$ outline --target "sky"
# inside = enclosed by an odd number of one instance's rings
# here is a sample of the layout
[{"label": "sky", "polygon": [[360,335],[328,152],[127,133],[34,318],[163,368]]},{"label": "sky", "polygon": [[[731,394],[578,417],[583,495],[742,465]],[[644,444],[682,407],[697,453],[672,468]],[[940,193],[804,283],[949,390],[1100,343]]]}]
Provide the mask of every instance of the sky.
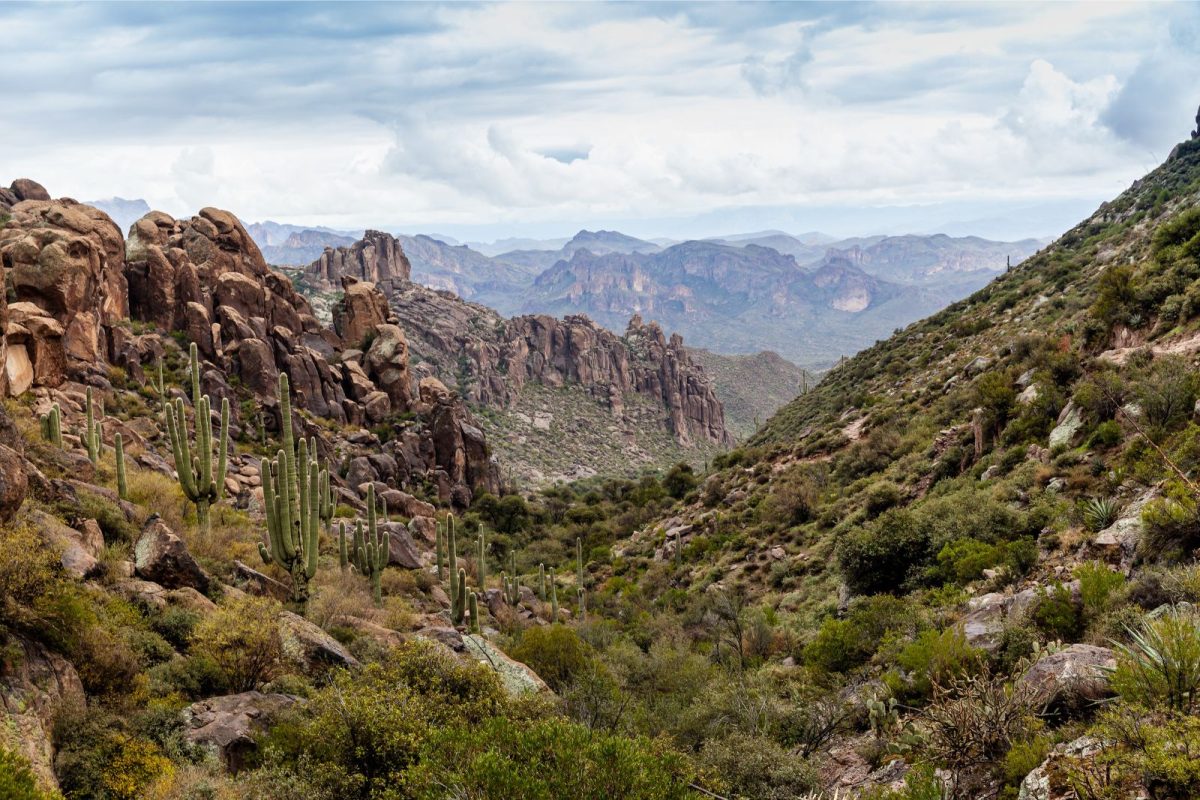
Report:
[{"label": "sky", "polygon": [[231,210],[244,220],[443,233],[461,238],[569,235],[580,228],[618,228],[634,235],[682,238],[767,229],[842,235],[941,231],[1008,238],[1051,235],[1063,230],[1162,161],[1175,143],[1189,136],[1200,101],[1200,4],[782,4],[704,4],[43,3],[0,3],[0,26],[5,52],[0,101],[0,181],[32,176],[57,196],[145,198],[153,207],[181,217],[210,204]]}]

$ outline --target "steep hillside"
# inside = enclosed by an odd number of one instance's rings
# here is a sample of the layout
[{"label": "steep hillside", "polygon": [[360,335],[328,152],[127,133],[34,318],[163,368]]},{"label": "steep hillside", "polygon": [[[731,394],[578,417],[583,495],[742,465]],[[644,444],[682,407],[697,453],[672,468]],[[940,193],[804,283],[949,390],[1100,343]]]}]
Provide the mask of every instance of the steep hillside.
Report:
[{"label": "steep hillside", "polygon": [[622,337],[599,327],[585,317],[573,316],[561,320],[543,315],[505,318],[493,310],[411,282],[387,284],[391,308],[408,334],[414,361],[414,376],[432,374],[462,394],[488,424],[503,466],[514,476],[538,484],[566,476],[633,474],[648,468],[661,468],[682,460],[699,462],[731,444],[734,437],[726,430],[722,405],[704,369],[694,363],[679,337],[666,338],[658,326],[631,319]]},{"label": "steep hillside", "polygon": [[489,306],[506,315],[515,313],[520,304],[520,297],[537,273],[529,268],[507,262],[500,258],[490,258],[466,246],[453,246],[429,236],[397,236],[412,265],[412,280],[435,289],[449,290],[469,301]]},{"label": "steep hillside", "polygon": [[[832,369],[816,388],[785,406],[742,448],[721,457],[681,502],[649,520],[632,512],[628,538],[597,527],[590,535],[615,541],[596,612],[620,621],[651,613],[652,621],[624,626],[633,637],[690,623],[690,648],[709,653],[721,648],[766,705],[816,691],[830,703],[803,750],[826,792],[874,789],[889,798],[1192,798],[1200,784],[1194,761],[1179,748],[1200,729],[1200,706],[1166,688],[1184,670],[1188,697],[1200,696],[1200,678],[1191,667],[1200,651],[1200,447],[1200,137],[1178,145],[1166,162],[1051,245],[965,300],[905,329]],[[758,740],[763,748],[787,740],[781,731]],[[616,504],[621,489],[599,490]]]},{"label": "steep hillside", "polygon": [[716,392],[724,407],[727,425],[732,433],[740,440],[748,439],[780,408],[818,383],[816,377],[775,353],[768,351],[745,355],[724,355],[701,349],[691,349],[692,358],[700,364],[711,378]]}]

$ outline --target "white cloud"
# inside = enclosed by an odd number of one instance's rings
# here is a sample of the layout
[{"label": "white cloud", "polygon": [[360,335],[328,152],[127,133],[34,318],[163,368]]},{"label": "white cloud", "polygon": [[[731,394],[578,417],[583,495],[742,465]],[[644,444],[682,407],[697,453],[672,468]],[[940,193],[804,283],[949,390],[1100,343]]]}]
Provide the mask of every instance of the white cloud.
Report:
[{"label": "white cloud", "polygon": [[356,227],[498,222],[515,226],[561,220],[567,226],[614,218],[664,219],[735,208],[944,203],[970,198],[1011,202],[1112,196],[1186,133],[1196,102],[1195,7],[1088,4],[1036,6],[540,5],[327,5],[0,6],[0,24],[9,46],[0,103],[22,111],[0,118],[6,179],[29,174],[60,195],[141,197],[175,214],[213,203],[250,219],[270,218]]}]

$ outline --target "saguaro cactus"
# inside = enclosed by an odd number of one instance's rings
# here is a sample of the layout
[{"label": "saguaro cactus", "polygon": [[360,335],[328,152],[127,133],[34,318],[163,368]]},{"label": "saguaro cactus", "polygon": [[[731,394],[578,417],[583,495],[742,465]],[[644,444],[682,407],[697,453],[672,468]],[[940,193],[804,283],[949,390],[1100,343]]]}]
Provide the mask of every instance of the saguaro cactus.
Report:
[{"label": "saguaro cactus", "polygon": [[452,599],[452,607],[451,611],[452,621],[455,625],[462,625],[466,611],[467,600],[466,579],[466,574],[465,569],[461,568],[458,571],[457,578]]},{"label": "saguaro cactus", "polygon": [[298,444],[294,444],[291,420],[289,388],[286,374],[281,373],[279,380],[279,398],[284,421],[282,446],[274,461],[264,459],[260,466],[267,517],[267,543],[259,543],[259,551],[264,563],[275,563],[290,574],[292,582],[292,601],[301,605],[307,602],[309,581],[315,576],[318,560],[321,489],[328,482],[328,471],[322,469],[316,456],[316,443],[301,438]]},{"label": "saguaro cactus", "polygon": [[88,387],[86,391],[86,417],[84,427],[80,437],[85,446],[89,459],[94,465],[98,464],[102,447],[102,425],[94,412],[92,387]]},{"label": "saguaro cactus", "polygon": [[550,620],[557,623],[559,616],[559,607],[556,587],[555,572],[552,567],[550,570],[550,584],[551,606],[552,615]]},{"label": "saguaro cactus", "polygon": [[544,602],[547,600],[546,580],[545,567],[543,563],[539,563],[538,570],[539,590],[538,588],[539,599]]},{"label": "saguaro cactus", "polygon": [[61,410],[59,405],[56,401],[51,407],[49,411],[41,417],[42,435],[45,440],[50,442],[61,448],[62,444],[61,421]]},{"label": "saguaro cactus", "polygon": [[479,614],[478,595],[474,592],[470,592],[469,598],[470,632],[477,635],[481,632]]},{"label": "saguaro cactus", "polygon": [[452,617],[457,625],[462,620],[462,609],[458,607],[459,595],[463,581],[460,577],[461,570],[458,568],[455,525],[453,515],[447,515],[445,523],[447,559],[449,576],[449,594],[452,605]]},{"label": "saguaro cactus", "polygon": [[576,542],[577,570],[577,586],[580,588],[585,588],[585,572],[581,537],[577,537]]},{"label": "saguaro cactus", "polygon": [[196,441],[194,454],[188,435],[185,405],[180,397],[174,403],[166,402],[164,411],[165,425],[171,445],[178,479],[186,497],[196,506],[198,525],[206,536],[211,530],[209,511],[211,505],[220,501],[223,495],[228,452],[229,403],[227,398],[222,398],[217,457],[214,465],[211,408],[210,397],[200,394],[199,369],[197,350],[194,342],[190,349],[194,424]]},{"label": "saguaro cactus", "polygon": [[[381,578],[388,561],[390,553],[390,539],[385,532],[381,533],[378,528],[374,486],[368,485],[367,504],[368,522],[367,531],[364,539],[361,520],[357,520],[355,541],[363,540],[363,544],[356,548],[355,561],[359,572],[369,578],[376,606],[382,606]],[[383,510],[386,517],[386,503]]]},{"label": "saguaro cactus", "polygon": [[119,498],[126,501],[128,497],[127,481],[123,443],[123,438],[121,433],[117,432],[114,437],[115,457],[117,488]]},{"label": "saguaro cactus", "polygon": [[346,526],[344,521],[339,521],[339,566],[342,572],[346,572],[350,566],[350,557],[346,540]]},{"label": "saguaro cactus", "polygon": [[586,620],[586,597],[584,589],[577,589],[577,598],[579,613],[579,620]]},{"label": "saguaro cactus", "polygon": [[486,549],[485,532],[482,527],[478,536],[477,547],[477,582],[480,589],[486,589]]}]

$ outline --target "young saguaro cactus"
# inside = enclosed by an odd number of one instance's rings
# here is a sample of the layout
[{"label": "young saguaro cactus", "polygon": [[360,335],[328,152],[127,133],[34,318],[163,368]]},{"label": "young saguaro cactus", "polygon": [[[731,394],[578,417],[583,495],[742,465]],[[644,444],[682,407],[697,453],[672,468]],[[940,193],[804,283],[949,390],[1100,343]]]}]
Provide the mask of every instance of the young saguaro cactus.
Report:
[{"label": "young saguaro cactus", "polygon": [[453,515],[446,515],[446,544],[449,579],[449,594],[452,605],[452,618],[456,625],[461,622],[463,612],[459,604],[460,590],[464,581],[459,574],[463,572],[458,568],[455,524]]},{"label": "young saguaro cactus", "polygon": [[118,496],[122,500],[128,500],[128,494],[126,470],[122,434],[118,431],[114,437],[115,459],[116,475]]},{"label": "young saguaro cactus", "polygon": [[556,587],[555,572],[552,567],[549,572],[550,582],[551,610],[552,614],[551,619],[552,622],[557,622],[559,617],[559,607]]},{"label": "young saguaro cactus", "polygon": [[176,398],[174,403],[166,402],[164,411],[165,425],[171,445],[178,480],[185,495],[196,507],[198,524],[203,534],[207,535],[211,531],[210,506],[222,499],[227,466],[228,454],[229,404],[227,397],[222,399],[217,454],[214,464],[211,401],[208,395],[200,395],[199,366],[196,346],[193,342],[190,351],[195,436],[196,440],[194,452],[188,436],[186,410],[182,398]]},{"label": "young saguaro cactus", "polygon": [[437,579],[440,581],[445,579],[445,536],[443,532],[443,525],[440,521],[435,525],[436,533],[435,551],[436,559]]},{"label": "young saguaro cactus", "polygon": [[61,417],[61,410],[59,405],[56,401],[47,413],[41,417],[42,433],[43,438],[60,448],[62,447]]},{"label": "young saguaro cactus", "polygon": [[479,533],[477,545],[477,582],[480,589],[486,588],[486,549],[485,532],[482,527]]},{"label": "young saguaro cactus", "polygon": [[346,526],[344,521],[339,521],[339,566],[342,572],[346,572],[350,568],[351,561],[346,539]]},{"label": "young saguaro cactus", "polygon": [[462,625],[467,609],[467,603],[466,574],[465,569],[459,568],[452,601],[451,617],[454,625]]},{"label": "young saguaro cactus", "polygon": [[546,576],[544,563],[539,563],[538,569],[539,591],[538,589],[539,599],[544,602],[547,600]]},{"label": "young saguaro cactus", "polygon": [[328,481],[328,470],[321,468],[316,453],[316,442],[302,439],[295,443],[292,430],[289,388],[286,374],[281,373],[279,380],[279,399],[284,422],[282,447],[273,461],[264,459],[260,466],[267,518],[267,541],[259,544],[259,552],[265,564],[274,563],[289,573],[292,581],[291,600],[300,605],[307,603],[310,583],[317,570],[321,491]]},{"label": "young saguaro cactus", "polygon": [[92,387],[88,387],[86,391],[86,415],[84,427],[80,437],[85,446],[90,461],[94,465],[98,464],[102,447],[102,426],[94,411]]},{"label": "young saguaro cactus", "polygon": [[478,595],[474,592],[469,592],[469,599],[470,633],[479,634],[481,630],[479,615]]},{"label": "young saguaro cactus", "polygon": [[[382,597],[381,578],[389,559],[390,551],[390,539],[385,532],[378,531],[374,486],[369,484],[367,494],[367,504],[368,524],[364,540],[361,520],[356,523],[356,542],[362,538],[365,542],[356,549],[355,562],[359,572],[369,578],[375,605],[382,606]],[[386,503],[383,511],[386,518]]]}]

